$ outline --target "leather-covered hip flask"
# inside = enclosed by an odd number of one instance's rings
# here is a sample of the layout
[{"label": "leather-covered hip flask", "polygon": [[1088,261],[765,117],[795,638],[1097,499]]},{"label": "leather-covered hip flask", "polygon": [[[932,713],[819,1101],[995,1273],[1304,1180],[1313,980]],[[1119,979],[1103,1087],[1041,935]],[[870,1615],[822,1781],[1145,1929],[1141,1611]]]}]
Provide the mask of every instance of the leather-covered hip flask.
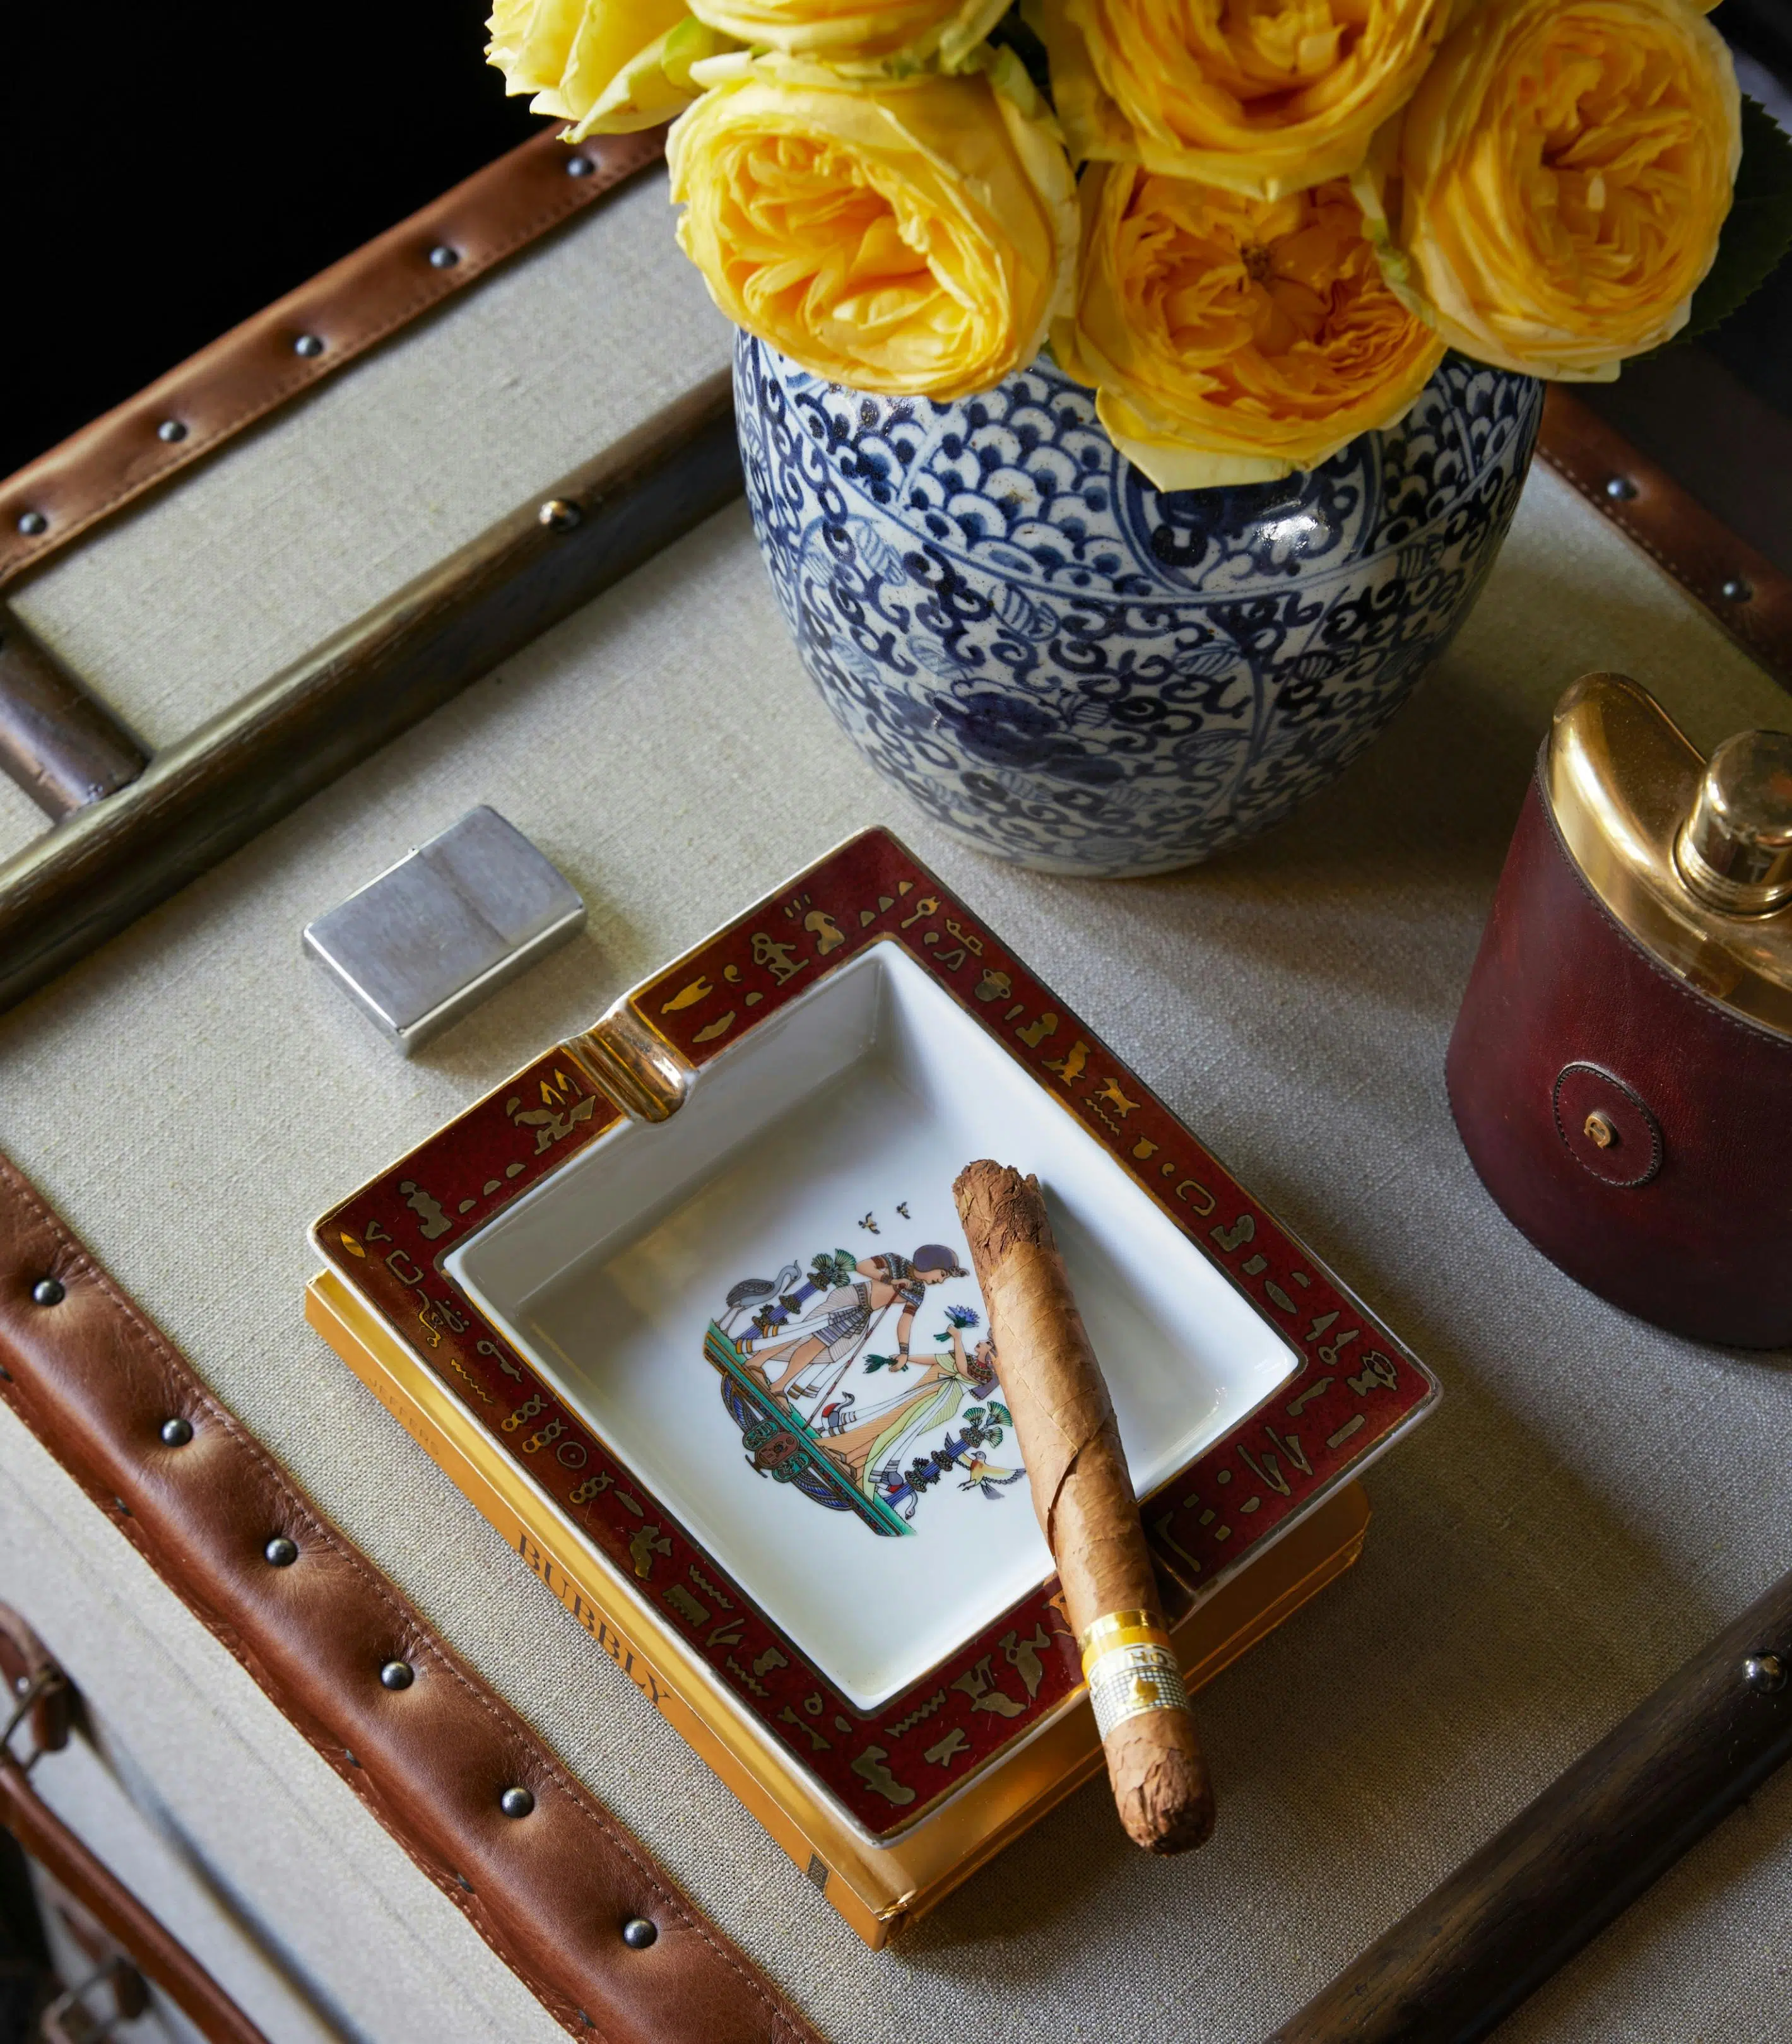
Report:
[{"label": "leather-covered hip flask", "polygon": [[1448,1050],[1446,1075],[1452,1110],[1475,1169],[1509,1219],[1565,1273],[1625,1310],[1692,1339],[1763,1348],[1792,1344],[1792,736],[1766,731],[1738,734],[1705,760],[1644,689],[1622,675],[1594,673],[1576,682],[1559,702],[1521,816]]}]

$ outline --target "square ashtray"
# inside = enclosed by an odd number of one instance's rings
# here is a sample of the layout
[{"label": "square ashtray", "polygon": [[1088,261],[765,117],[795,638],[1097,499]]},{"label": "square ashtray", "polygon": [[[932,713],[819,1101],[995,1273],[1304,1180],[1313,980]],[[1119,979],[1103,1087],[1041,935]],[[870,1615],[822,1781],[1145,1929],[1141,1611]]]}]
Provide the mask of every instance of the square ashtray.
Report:
[{"label": "square ashtray", "polygon": [[1209,1673],[1354,1558],[1366,1517],[1353,1479],[1435,1400],[1436,1382],[1383,1326],[1221,1168],[1130,1070],[890,835],[867,832],[788,884],[471,1108],[321,1222],[312,1316],[619,1657],[872,1942],[928,1904],[1086,1773],[1098,1753],[950,1188],[967,1160],[988,1155],[1038,1174],[1113,1399],[1185,1660]]}]

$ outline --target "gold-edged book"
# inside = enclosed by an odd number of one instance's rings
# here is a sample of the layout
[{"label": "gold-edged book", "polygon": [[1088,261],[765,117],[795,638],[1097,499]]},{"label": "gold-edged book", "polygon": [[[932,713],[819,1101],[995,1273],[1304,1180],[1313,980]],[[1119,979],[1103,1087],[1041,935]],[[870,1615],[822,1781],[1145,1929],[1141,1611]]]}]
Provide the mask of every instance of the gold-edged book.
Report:
[{"label": "gold-edged book", "polygon": [[[874,1842],[849,1823],[719,1682],[714,1673],[548,1493],[534,1483],[380,1316],[333,1271],[321,1272],[308,1285],[306,1316],[317,1331],[756,1819],[871,1947],[881,1948],[902,1925],[915,1920],[1101,1766],[1102,1754],[1085,1694],[1079,1696],[913,1827],[886,1843]],[[1361,1485],[1348,1481],[1317,1503],[1287,1532],[1172,1624],[1172,1636],[1191,1690],[1209,1681],[1357,1559],[1370,1512]]]}]

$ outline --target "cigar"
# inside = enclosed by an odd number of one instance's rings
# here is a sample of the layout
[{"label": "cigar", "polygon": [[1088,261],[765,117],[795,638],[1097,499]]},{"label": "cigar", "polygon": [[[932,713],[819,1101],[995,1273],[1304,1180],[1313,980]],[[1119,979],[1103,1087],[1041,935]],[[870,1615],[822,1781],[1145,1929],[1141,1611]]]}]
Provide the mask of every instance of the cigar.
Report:
[{"label": "cigar", "polygon": [[1069,1620],[1078,1641],[1118,1813],[1129,1835],[1144,1849],[1166,1855],[1201,1846],[1213,1829],[1213,1801],[1180,1669],[1171,1647],[1110,1399],[1056,1247],[1036,1179],[985,1159],[967,1165],[952,1189],[990,1316],[1002,1389],[1028,1473],[1036,1516],[1057,1568]]}]

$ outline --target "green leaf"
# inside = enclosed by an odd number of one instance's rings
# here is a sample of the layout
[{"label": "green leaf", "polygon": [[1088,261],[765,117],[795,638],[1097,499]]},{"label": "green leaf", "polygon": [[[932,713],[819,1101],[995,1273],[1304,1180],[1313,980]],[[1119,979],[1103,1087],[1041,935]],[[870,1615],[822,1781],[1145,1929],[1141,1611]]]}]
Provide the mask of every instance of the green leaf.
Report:
[{"label": "green leaf", "polygon": [[1739,309],[1769,276],[1792,247],[1792,140],[1759,103],[1745,96],[1742,102],[1743,149],[1731,211],[1725,223],[1713,267],[1694,294],[1688,324],[1676,340],[1688,340],[1708,333]]}]

